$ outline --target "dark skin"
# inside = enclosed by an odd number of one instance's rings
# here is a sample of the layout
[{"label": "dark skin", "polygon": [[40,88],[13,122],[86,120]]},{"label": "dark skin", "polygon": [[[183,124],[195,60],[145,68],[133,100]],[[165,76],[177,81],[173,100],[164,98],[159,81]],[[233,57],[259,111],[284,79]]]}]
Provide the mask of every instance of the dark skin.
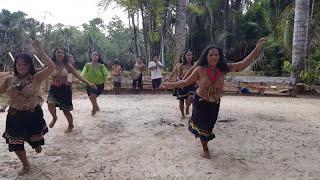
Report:
[{"label": "dark skin", "polygon": [[[58,49],[55,54],[57,60],[56,65],[56,71],[61,72],[62,69],[64,68],[69,69],[70,72],[78,79],[82,82],[91,87],[97,89],[97,87],[93,84],[87,81],[87,80],[80,76],[80,75],[77,71],[70,63],[64,64],[63,61],[65,54],[63,50],[59,49]],[[50,128],[53,128],[57,120],[56,110],[56,106],[55,102],[48,101],[48,109],[51,114],[53,118],[49,125]],[[64,110],[63,112],[68,122],[68,126],[64,133],[67,133],[72,132],[74,127],[73,122],[73,117],[70,111],[68,111]],[[62,76],[58,74],[58,75],[53,76],[53,79],[60,81],[67,81],[67,77],[63,76]]]},{"label": "dark skin", "polygon": [[[187,64],[180,64],[178,68],[178,78],[181,79],[182,79],[187,72],[192,66],[192,62],[193,56],[192,51],[191,53],[190,51],[185,54],[185,58],[187,62]],[[179,105],[182,116],[181,118],[183,119],[185,118],[185,114],[188,115],[189,113],[189,108],[192,102],[193,96],[194,95],[189,95],[186,100],[183,99],[179,101]],[[184,111],[185,109],[185,113],[184,115]],[[184,106],[185,104],[185,108]]]},{"label": "dark skin", "polygon": [[[212,48],[214,49],[210,49],[207,55],[208,67],[194,66],[194,67],[190,76],[185,75],[186,79],[176,82],[166,82],[161,84],[161,88],[168,89],[179,88],[187,86],[192,84],[198,81],[198,88],[196,93],[203,99],[210,102],[216,102],[217,100],[211,90],[211,89],[215,89],[222,90],[224,83],[224,76],[222,75],[219,80],[214,83],[210,80],[207,74],[207,67],[214,75],[217,70],[217,66],[219,59],[219,50]],[[266,38],[260,38],[254,50],[243,60],[239,62],[235,63],[231,63],[227,64],[231,72],[232,71],[239,71],[244,69],[248,66],[260,55],[262,48],[266,42]],[[202,146],[203,148],[203,152],[202,156],[207,159],[212,159],[207,145],[208,141],[201,141]]]},{"label": "dark skin", "polygon": [[[33,43],[34,48],[36,51],[37,56],[41,59],[45,66],[33,76],[32,83],[33,88],[36,89],[40,89],[41,83],[48,78],[54,70],[56,68],[54,63],[52,61],[46,54],[41,46],[39,41],[35,40]],[[17,63],[16,62],[16,67],[18,72],[18,76],[12,75],[11,75],[5,78],[4,82],[1,84],[0,89],[0,94],[4,93],[11,86],[15,83],[18,78],[23,78],[29,76],[30,76],[30,74],[28,66],[24,61],[23,59],[16,59]],[[15,153],[23,164],[23,166],[21,170],[18,174],[19,175],[23,175],[28,173],[30,168],[30,165],[25,150],[20,150],[22,151],[15,151]],[[39,146],[34,149],[38,153],[42,152],[42,148],[43,147]],[[26,102],[21,102],[22,105]]]}]

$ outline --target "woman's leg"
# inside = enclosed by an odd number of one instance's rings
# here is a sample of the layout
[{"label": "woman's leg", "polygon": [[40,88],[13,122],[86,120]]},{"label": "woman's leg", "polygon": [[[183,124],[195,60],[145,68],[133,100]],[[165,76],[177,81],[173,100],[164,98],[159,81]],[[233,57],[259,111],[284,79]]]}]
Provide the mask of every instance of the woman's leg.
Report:
[{"label": "woman's leg", "polygon": [[187,99],[185,100],[186,106],[186,115],[190,114],[189,113],[189,109],[191,104],[193,100],[193,95],[189,95]]},{"label": "woman's leg", "polygon": [[29,169],[30,169],[30,165],[26,155],[26,151],[24,150],[20,151],[15,151],[15,153],[18,157],[22,163],[23,165],[23,166],[21,170],[21,171],[17,174],[21,176],[27,173],[28,173]]},{"label": "woman's leg", "polygon": [[73,122],[73,117],[70,111],[66,111],[64,110],[63,112],[68,122],[68,127],[65,131],[65,133],[67,133],[72,132],[74,127]]},{"label": "woman's leg", "polygon": [[181,113],[181,119],[184,119],[185,118],[184,109],[184,101],[185,100],[181,99],[179,101],[179,106]]},{"label": "woman's leg", "polygon": [[49,125],[50,128],[53,128],[57,120],[56,110],[55,103],[53,102],[48,102],[48,109],[53,118]]},{"label": "woman's leg", "polygon": [[92,115],[95,115],[97,111],[101,110],[100,109],[97,103],[97,96],[94,94],[90,94],[89,98],[91,102],[92,106]]},{"label": "woman's leg", "polygon": [[202,141],[201,139],[201,143],[203,148],[203,155],[202,153],[203,158],[207,159],[211,159],[211,156],[207,145],[208,141]]},{"label": "woman's leg", "polygon": [[94,94],[93,97],[93,101],[95,105],[96,109],[96,111],[100,111],[100,110],[99,106],[97,102],[97,97],[98,99],[97,95]]}]

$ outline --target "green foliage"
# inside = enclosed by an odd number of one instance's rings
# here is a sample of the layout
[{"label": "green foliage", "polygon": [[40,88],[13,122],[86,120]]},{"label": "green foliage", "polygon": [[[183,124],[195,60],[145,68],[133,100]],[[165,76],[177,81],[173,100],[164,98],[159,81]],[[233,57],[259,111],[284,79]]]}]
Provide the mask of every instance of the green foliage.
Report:
[{"label": "green foliage", "polygon": [[315,51],[308,60],[306,66],[307,64],[307,69],[301,72],[300,75],[301,80],[305,83],[309,85],[313,85],[318,84],[319,86],[320,82],[320,51],[319,49]]},{"label": "green foliage", "polygon": [[0,38],[5,42],[0,44],[0,59],[2,64],[8,64],[12,63],[7,54],[8,50],[14,53],[21,53],[25,44],[26,39],[30,36],[36,36],[43,39],[44,47],[49,56],[52,56],[55,48],[60,47],[65,48],[76,57],[76,62],[75,66],[80,70],[86,62],[90,61],[90,56],[93,51],[98,51],[107,64],[111,64],[116,59],[127,69],[131,68],[134,60],[133,50],[133,45],[129,29],[124,27],[123,22],[118,17],[114,17],[108,25],[105,25],[100,18],[93,19],[86,24],[82,25],[83,30],[79,30],[79,28],[67,26],[61,24],[57,24],[53,26],[49,24],[43,24],[34,19],[25,19],[26,14],[22,12],[16,12],[12,13],[4,9],[0,14]]},{"label": "green foliage", "polygon": [[291,73],[292,71],[292,65],[290,60],[285,60],[283,66],[283,70],[288,73]]},{"label": "green foliage", "polygon": [[189,11],[199,16],[200,16],[204,15],[205,11],[205,9],[198,4],[194,3],[189,3],[188,7]]},{"label": "green foliage", "polygon": [[150,42],[155,43],[155,42],[159,42],[160,40],[160,36],[158,32],[149,32],[149,38]]}]

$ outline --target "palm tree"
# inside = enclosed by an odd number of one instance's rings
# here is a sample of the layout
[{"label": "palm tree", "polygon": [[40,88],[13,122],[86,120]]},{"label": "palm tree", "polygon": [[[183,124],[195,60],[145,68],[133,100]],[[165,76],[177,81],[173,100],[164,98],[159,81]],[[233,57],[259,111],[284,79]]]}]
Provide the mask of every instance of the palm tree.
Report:
[{"label": "palm tree", "polygon": [[185,47],[186,37],[186,13],[187,7],[186,9],[187,4],[187,0],[178,0],[177,2],[176,17],[175,36],[176,52],[175,61],[177,62],[179,61],[179,57]]},{"label": "palm tree", "polygon": [[299,82],[299,78],[300,74],[304,67],[305,60],[307,53],[308,28],[309,24],[309,0],[296,0],[295,3],[295,9],[294,26],[293,39],[292,60],[292,66],[293,70],[291,74],[291,81],[293,85],[295,85]]}]

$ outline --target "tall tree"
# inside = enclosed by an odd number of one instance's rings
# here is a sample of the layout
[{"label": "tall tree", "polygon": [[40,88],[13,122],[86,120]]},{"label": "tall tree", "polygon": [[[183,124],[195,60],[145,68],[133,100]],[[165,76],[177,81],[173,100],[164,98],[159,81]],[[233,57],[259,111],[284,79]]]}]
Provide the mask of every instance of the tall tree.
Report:
[{"label": "tall tree", "polygon": [[307,36],[308,28],[309,22],[308,24],[309,16],[309,0],[296,0],[295,3],[295,9],[294,26],[293,37],[292,62],[292,66],[293,70],[291,74],[291,81],[294,85],[298,83],[300,74],[304,67],[304,65],[307,53],[307,42],[308,38]]},{"label": "tall tree", "polygon": [[177,63],[179,60],[180,55],[185,47],[186,39],[186,20],[187,4],[187,0],[177,0],[176,11],[176,17],[175,34],[176,51],[175,60]]}]

